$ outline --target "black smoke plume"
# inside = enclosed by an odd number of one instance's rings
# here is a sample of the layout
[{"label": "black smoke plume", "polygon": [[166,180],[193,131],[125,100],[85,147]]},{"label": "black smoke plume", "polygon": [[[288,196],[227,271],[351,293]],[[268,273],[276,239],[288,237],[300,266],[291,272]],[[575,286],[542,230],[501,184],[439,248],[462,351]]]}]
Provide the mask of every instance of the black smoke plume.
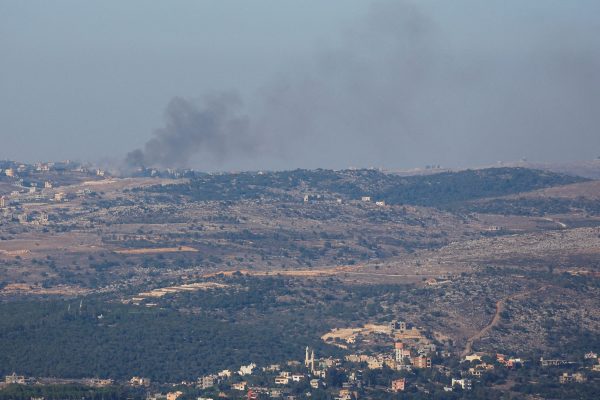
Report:
[{"label": "black smoke plume", "polygon": [[[314,167],[380,166],[393,168],[423,165],[427,163],[460,166],[526,158],[543,161],[575,159],[597,154],[600,144],[600,114],[597,110],[600,99],[600,32],[600,26],[581,28],[568,21],[556,21],[559,26],[515,22],[515,26],[505,30],[501,23],[489,37],[499,43],[488,46],[486,32],[457,40],[444,34],[453,32],[425,11],[424,3],[397,0],[374,2],[367,15],[345,31],[336,45],[322,45],[313,57],[290,66],[277,77],[265,83],[258,95],[250,98],[249,108],[243,110],[241,99],[231,94],[213,96],[200,103],[177,98],[167,106],[165,127],[158,130],[143,148],[128,154],[128,164],[138,166],[181,167],[191,165],[214,169],[224,166],[243,169]],[[458,1],[457,6],[469,8],[467,2]],[[518,3],[513,4],[518,15]]]},{"label": "black smoke plume", "polygon": [[189,164],[191,157],[197,154],[203,155],[216,162],[220,161],[237,153],[253,153],[253,144],[248,133],[248,118],[239,114],[242,104],[238,95],[231,93],[222,94],[209,96],[201,103],[177,97],[171,100],[165,111],[165,126],[155,131],[154,136],[145,145],[143,149],[137,149],[127,154],[126,159],[126,165],[134,167],[184,167]]}]

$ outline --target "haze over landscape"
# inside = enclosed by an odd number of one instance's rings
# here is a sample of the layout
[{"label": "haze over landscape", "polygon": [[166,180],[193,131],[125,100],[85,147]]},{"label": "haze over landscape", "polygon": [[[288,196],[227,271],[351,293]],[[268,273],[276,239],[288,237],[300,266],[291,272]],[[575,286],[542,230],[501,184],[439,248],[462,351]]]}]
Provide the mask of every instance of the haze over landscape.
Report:
[{"label": "haze over landscape", "polygon": [[301,2],[260,0],[251,2],[181,2],[166,4],[132,1],[83,4],[75,1],[0,3],[0,47],[3,52],[0,78],[1,158],[36,160],[75,159],[160,167],[193,167],[207,170],[369,167],[404,168],[433,164],[459,168],[524,158],[541,162],[592,159],[600,155],[599,115],[600,91],[599,3],[594,1],[493,2],[388,1]]},{"label": "haze over landscape", "polygon": [[0,0],[0,400],[517,400],[600,399],[600,3],[596,0],[307,0],[47,1]]}]

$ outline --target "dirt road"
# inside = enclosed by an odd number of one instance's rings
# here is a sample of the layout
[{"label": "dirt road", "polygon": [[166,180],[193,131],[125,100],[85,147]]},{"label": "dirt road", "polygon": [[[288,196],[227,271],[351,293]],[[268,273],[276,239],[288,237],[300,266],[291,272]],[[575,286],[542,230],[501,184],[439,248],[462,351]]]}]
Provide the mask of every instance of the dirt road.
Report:
[{"label": "dirt road", "polygon": [[494,315],[492,319],[488,325],[487,325],[477,333],[469,338],[466,343],[464,350],[461,354],[461,358],[472,353],[472,346],[475,341],[480,339],[484,336],[495,326],[500,322],[501,318],[501,314],[504,310],[507,300],[512,300],[525,297],[535,292],[540,291],[546,288],[546,286],[543,286],[535,290],[522,292],[511,295],[504,298],[496,302],[496,310]]}]

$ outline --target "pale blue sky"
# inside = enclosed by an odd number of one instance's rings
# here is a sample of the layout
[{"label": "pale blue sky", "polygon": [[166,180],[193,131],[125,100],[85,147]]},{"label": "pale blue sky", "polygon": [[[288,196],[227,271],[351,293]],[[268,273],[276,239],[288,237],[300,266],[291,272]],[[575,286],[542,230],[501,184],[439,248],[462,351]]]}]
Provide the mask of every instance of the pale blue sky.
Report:
[{"label": "pale blue sky", "polygon": [[[30,161],[71,158],[85,160],[122,159],[128,151],[142,147],[163,124],[164,108],[174,96],[199,100],[208,93],[236,90],[245,103],[243,111],[253,120],[266,120],[264,142],[255,152],[214,160],[206,154],[191,159],[191,165],[207,169],[378,166],[393,168],[439,163],[450,166],[488,163],[525,157],[540,161],[586,159],[600,155],[600,16],[600,1],[516,1],[420,1],[401,9],[394,6],[401,2],[376,2],[354,0],[150,1],[46,1],[0,0],[0,157]],[[281,85],[292,88],[274,102],[294,104],[281,113],[265,104],[265,92]],[[391,33],[377,30],[393,22],[410,26]],[[384,41],[405,34],[400,49]],[[347,99],[358,85],[362,102]],[[305,90],[305,81],[315,82],[315,89]],[[311,123],[300,130],[298,122],[309,119]],[[425,33],[410,30],[413,23]],[[315,103],[314,109],[302,105]]]}]

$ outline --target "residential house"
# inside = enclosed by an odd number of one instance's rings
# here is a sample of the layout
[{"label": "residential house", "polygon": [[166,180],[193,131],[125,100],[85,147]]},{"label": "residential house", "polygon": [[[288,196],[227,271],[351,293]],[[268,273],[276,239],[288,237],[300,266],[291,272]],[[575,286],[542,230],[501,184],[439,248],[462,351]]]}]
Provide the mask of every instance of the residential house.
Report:
[{"label": "residential house", "polygon": [[405,378],[401,378],[399,379],[393,380],[391,386],[391,390],[394,392],[400,392],[405,390]]},{"label": "residential house", "polygon": [[290,378],[286,376],[280,376],[282,375],[275,377],[275,384],[282,385],[288,385],[290,380]]},{"label": "residential house", "polygon": [[482,353],[473,353],[475,354],[468,355],[464,357],[464,361],[467,361],[471,362],[476,361],[482,361],[481,357],[485,355]]},{"label": "residential house", "polygon": [[579,372],[571,374],[570,374],[566,372],[559,377],[559,381],[561,384],[572,383],[583,383],[587,381],[587,378],[583,373]]},{"label": "residential house", "polygon": [[247,375],[251,375],[256,367],[256,364],[252,363],[248,364],[250,365],[241,366],[238,372],[239,375],[243,376]]},{"label": "residential house", "polygon": [[382,358],[370,357],[369,358],[367,361],[367,368],[370,369],[379,369],[383,368],[384,362],[384,360]]},{"label": "residential house", "polygon": [[232,376],[232,372],[230,370],[226,369],[224,370],[223,370],[217,374],[219,378],[230,378]]},{"label": "residential house", "polygon": [[338,396],[336,399],[337,400],[352,400],[353,396],[353,392],[351,390],[347,389],[340,389]]},{"label": "residential house", "polygon": [[469,379],[454,379],[453,377],[451,384],[452,387],[456,386],[460,386],[463,390],[471,390],[472,388],[472,381]]},{"label": "residential house", "polygon": [[5,376],[5,383],[8,384],[25,384],[26,380],[25,376],[19,375],[13,372],[13,374]]},{"label": "residential house", "polygon": [[263,371],[270,372],[276,372],[280,370],[280,365],[278,364],[272,364],[266,367],[263,367]]},{"label": "residential house", "polygon": [[553,359],[549,360],[545,359],[543,358],[544,357],[540,358],[540,364],[542,367],[559,366],[568,364],[568,362],[564,360],[558,359]]},{"label": "residential house", "polygon": [[176,392],[171,392],[167,393],[166,400],[176,400],[183,395],[183,392],[179,391],[174,391]]},{"label": "residential house", "polygon": [[150,384],[150,379],[142,377],[137,377],[135,376],[131,378],[129,382],[131,386],[149,386]]}]

